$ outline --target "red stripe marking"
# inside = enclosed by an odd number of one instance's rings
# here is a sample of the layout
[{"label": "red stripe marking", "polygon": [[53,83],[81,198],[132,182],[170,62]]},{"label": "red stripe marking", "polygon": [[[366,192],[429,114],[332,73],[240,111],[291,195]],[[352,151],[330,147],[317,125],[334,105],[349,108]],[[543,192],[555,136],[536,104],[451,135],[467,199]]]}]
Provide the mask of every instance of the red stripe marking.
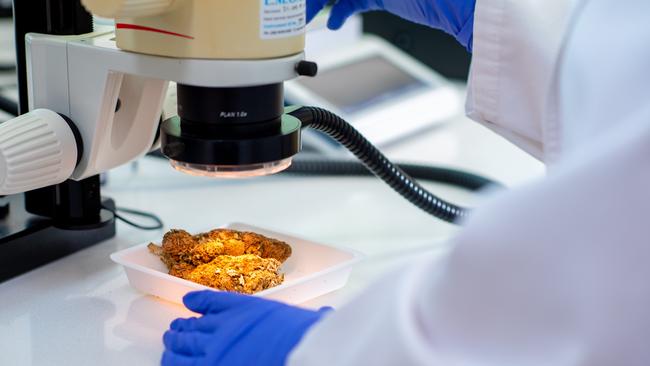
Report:
[{"label": "red stripe marking", "polygon": [[153,32],[180,37],[188,39],[194,39],[194,37],[187,35],[182,34],[164,30],[160,29],[143,26],[132,24],[121,23],[117,23],[116,26],[117,29],[124,29],[137,30]]}]

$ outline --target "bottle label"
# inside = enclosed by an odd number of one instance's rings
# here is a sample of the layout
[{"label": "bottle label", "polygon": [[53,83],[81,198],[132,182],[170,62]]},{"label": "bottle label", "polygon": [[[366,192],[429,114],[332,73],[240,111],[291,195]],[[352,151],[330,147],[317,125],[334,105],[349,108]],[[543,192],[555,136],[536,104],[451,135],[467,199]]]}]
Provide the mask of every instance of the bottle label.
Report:
[{"label": "bottle label", "polygon": [[306,25],[306,0],[261,0],[260,35],[261,39],[272,39],[292,37],[304,33]]}]

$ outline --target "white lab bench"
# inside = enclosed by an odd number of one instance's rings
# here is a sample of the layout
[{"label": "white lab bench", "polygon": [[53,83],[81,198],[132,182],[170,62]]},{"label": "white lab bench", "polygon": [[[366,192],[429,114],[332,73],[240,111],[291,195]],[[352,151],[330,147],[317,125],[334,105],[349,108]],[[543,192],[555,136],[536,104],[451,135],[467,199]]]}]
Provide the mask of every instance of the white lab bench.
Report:
[{"label": "white lab bench", "polygon": [[[409,204],[375,178],[303,178],[282,176],[243,181],[219,181],[182,175],[170,169],[165,161],[145,157],[136,164],[110,172],[104,193],[114,198],[119,206],[149,210],[161,216],[169,228],[176,227],[199,231],[230,222],[243,222],[361,251],[369,258],[356,267],[347,286],[343,289],[309,302],[304,306],[340,305],[386,270],[426,251],[445,250],[446,240],[458,229],[433,219]],[[172,319],[190,315],[184,308],[140,293],[130,287],[122,269],[108,259],[112,252],[146,241],[159,239],[163,232],[138,231],[119,222],[117,237],[11,280],[0,285],[0,298],[3,302],[0,314],[0,365],[156,365],[163,349],[161,337]],[[456,121],[422,134],[417,138],[386,150],[394,159],[438,164],[469,169],[492,177],[512,186],[544,174],[542,165],[481,126],[460,117]],[[463,203],[478,203],[470,194],[439,185],[429,185],[436,193]]]}]

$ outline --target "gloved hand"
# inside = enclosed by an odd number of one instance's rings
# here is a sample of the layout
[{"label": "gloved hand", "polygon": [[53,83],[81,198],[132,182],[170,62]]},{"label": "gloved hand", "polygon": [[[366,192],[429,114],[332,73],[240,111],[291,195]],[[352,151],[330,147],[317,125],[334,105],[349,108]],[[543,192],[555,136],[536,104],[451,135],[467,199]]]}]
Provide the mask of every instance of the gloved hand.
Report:
[{"label": "gloved hand", "polygon": [[[475,0],[338,0],[332,9],[327,27],[334,30],[339,29],[350,16],[356,13],[374,10],[385,10],[408,20],[442,30],[452,35],[471,52],[474,18]],[[309,22],[327,4],[330,0],[307,0],[307,18]]]},{"label": "gloved hand", "polygon": [[216,366],[220,365],[237,366],[263,365],[267,366],[284,365],[290,352],[298,343],[309,328],[332,308],[323,308],[318,311],[312,311],[261,298],[224,292],[202,291],[190,293],[183,298],[184,304],[192,311],[203,314],[201,318],[177,319],[172,322],[169,330],[163,335],[163,341],[166,348],[162,358],[162,366]]}]

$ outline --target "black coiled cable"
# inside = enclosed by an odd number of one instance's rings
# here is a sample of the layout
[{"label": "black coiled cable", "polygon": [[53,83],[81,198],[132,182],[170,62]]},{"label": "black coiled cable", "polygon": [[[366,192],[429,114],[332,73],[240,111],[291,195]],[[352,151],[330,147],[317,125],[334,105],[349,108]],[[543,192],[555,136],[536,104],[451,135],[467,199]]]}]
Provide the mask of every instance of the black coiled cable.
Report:
[{"label": "black coiled cable", "polygon": [[[392,162],[352,126],[340,117],[324,109],[313,107],[303,107],[289,113],[301,121],[304,127],[308,127],[325,133],[340,143],[355,155],[369,171],[381,179],[407,200],[435,217],[450,223],[455,223],[468,215],[468,209],[446,201],[429,192],[398,166]],[[483,187],[490,182],[482,178],[477,180],[475,175],[466,182],[464,177],[461,181],[476,189]],[[459,182],[457,173],[448,176],[450,183],[455,184]]]},{"label": "black coiled cable", "polygon": [[[397,166],[407,174],[413,178],[422,181],[427,181],[445,184],[466,189],[472,191],[477,191],[489,187],[502,187],[499,183],[484,177],[467,172],[446,168],[415,164],[396,163]],[[297,158],[293,160],[292,166],[282,173],[287,174],[303,176],[331,176],[335,177],[346,176],[375,176],[364,165],[356,161],[308,158],[310,159]]]}]

